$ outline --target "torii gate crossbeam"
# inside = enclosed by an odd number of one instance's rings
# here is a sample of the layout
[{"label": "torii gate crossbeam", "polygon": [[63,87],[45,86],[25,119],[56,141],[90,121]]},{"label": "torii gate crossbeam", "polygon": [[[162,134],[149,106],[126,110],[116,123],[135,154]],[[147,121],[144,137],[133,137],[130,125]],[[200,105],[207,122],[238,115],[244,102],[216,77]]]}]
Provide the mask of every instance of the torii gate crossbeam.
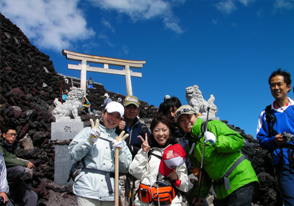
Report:
[{"label": "torii gate crossbeam", "polygon": [[[140,69],[146,62],[147,61],[140,61],[128,60],[113,58],[97,56],[78,53],[66,50],[61,51],[66,57],[67,59],[72,60],[81,61],[81,64],[78,65],[68,64],[68,69],[79,70],[81,70],[81,82],[80,87],[84,89],[86,95],[86,80],[87,82],[86,72],[89,71],[95,72],[112,74],[121,75],[125,75],[126,81],[127,96],[128,95],[133,95],[132,93],[131,76],[138,77],[142,77],[142,73],[130,71],[130,67],[132,67]],[[105,66],[103,68],[99,67],[94,67],[87,65],[87,62],[102,64]],[[126,69],[121,70],[113,69],[108,69],[109,65],[122,66]]]}]

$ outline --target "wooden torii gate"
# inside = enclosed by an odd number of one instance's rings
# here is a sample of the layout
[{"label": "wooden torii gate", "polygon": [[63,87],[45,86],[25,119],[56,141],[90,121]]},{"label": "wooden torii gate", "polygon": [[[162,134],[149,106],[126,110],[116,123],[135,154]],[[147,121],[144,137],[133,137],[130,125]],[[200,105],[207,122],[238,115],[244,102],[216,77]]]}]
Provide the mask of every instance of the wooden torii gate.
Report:
[{"label": "wooden torii gate", "polygon": [[[141,69],[146,62],[147,61],[140,61],[128,60],[106,57],[104,57],[79,53],[66,50],[63,50],[62,52],[64,56],[65,55],[67,59],[72,60],[81,61],[81,64],[76,65],[72,64],[68,64],[68,69],[79,70],[81,70],[81,74],[80,81],[81,81],[80,88],[84,89],[86,96],[86,84],[87,80],[86,73],[88,71],[104,73],[120,75],[125,75],[126,81],[126,85],[127,95],[133,95],[132,90],[131,80],[131,76],[138,77],[142,77],[142,73],[137,72],[133,72],[130,68],[131,67],[140,69],[140,67]],[[102,64],[103,64],[103,68],[99,67],[94,67],[87,65],[87,62]],[[113,69],[109,69],[109,65],[122,66],[125,68],[122,70]]]}]

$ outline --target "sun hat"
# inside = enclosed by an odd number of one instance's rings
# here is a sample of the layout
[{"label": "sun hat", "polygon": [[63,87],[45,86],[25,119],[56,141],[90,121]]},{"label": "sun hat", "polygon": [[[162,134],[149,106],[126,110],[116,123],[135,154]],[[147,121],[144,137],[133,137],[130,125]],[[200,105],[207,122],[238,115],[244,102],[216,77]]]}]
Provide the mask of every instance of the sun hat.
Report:
[{"label": "sun hat", "polygon": [[183,105],[177,109],[176,112],[175,116],[177,120],[178,122],[178,120],[180,116],[180,115],[185,114],[197,114],[192,106],[188,105]]},{"label": "sun hat", "polygon": [[175,170],[175,168],[184,164],[185,156],[186,156],[185,152],[183,148],[180,144],[175,144],[166,148],[164,151],[161,162],[160,163],[159,170],[162,175],[167,176],[173,171]]},{"label": "sun hat", "polygon": [[165,102],[166,100],[171,98],[170,95],[165,95],[164,100]]},{"label": "sun hat", "polygon": [[105,106],[105,110],[109,113],[118,112],[120,113],[120,117],[122,118],[124,114],[124,109],[123,105],[117,102],[111,101],[113,102],[108,103],[106,107]]},{"label": "sun hat", "polygon": [[135,96],[127,96],[123,101],[123,105],[126,106],[131,105],[129,104],[134,104],[138,109],[140,105],[139,99]]}]

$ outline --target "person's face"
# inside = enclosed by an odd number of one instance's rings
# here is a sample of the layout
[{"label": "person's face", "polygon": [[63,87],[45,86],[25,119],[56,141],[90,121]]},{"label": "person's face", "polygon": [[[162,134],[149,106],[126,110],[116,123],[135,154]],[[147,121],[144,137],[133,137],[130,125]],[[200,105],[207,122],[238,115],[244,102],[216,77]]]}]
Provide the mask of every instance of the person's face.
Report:
[{"label": "person's face", "polygon": [[191,133],[191,129],[195,123],[197,119],[197,116],[194,114],[184,114],[180,115],[178,122],[182,129],[187,132],[190,133]]},{"label": "person's face", "polygon": [[286,98],[287,98],[287,94],[290,89],[291,86],[286,84],[284,81],[284,77],[280,75],[279,75],[272,77],[270,81],[270,87],[272,95],[276,100],[282,100]]},{"label": "person's face", "polygon": [[171,108],[167,111],[166,116],[174,122],[176,122],[176,116],[175,118],[176,110],[179,108],[175,107],[169,107]]},{"label": "person's face", "polygon": [[152,132],[153,135],[155,140],[158,144],[163,146],[166,145],[167,140],[169,139],[170,131],[171,130],[167,127],[168,126],[162,123],[160,121],[154,128]]},{"label": "person's face", "polygon": [[6,143],[10,144],[14,143],[17,133],[16,135],[16,130],[9,129],[7,132],[8,133],[3,133],[3,137],[4,137]]},{"label": "person's face", "polygon": [[135,106],[134,104],[131,104],[124,107],[125,108],[125,112],[124,117],[126,119],[132,120],[136,118],[138,116],[140,109]]},{"label": "person's face", "polygon": [[109,129],[113,129],[118,126],[119,123],[121,119],[120,114],[119,112],[107,113],[109,112],[105,111],[102,113],[102,117],[103,121],[105,127]]}]

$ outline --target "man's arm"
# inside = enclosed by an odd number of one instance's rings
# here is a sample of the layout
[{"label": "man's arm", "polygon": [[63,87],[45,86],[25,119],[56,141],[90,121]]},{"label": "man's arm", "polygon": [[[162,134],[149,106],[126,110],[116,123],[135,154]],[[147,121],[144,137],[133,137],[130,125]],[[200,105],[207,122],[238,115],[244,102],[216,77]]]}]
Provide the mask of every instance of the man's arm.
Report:
[{"label": "man's arm", "polygon": [[2,197],[4,201],[4,203],[8,201],[7,193],[9,192],[9,188],[6,177],[7,175],[6,168],[4,160],[2,153],[0,153],[0,197]]},{"label": "man's arm", "polygon": [[[268,126],[266,121],[265,118],[265,111],[262,111],[259,117],[258,121],[257,132],[256,136],[258,141],[259,141],[260,146],[264,149],[270,150],[274,150],[276,146],[275,142],[274,138],[275,140],[275,136],[269,136]],[[279,139],[279,135],[278,137],[276,137],[278,139]]]},{"label": "man's arm", "polygon": [[29,162],[28,160],[20,159],[22,158],[17,158],[16,155],[7,151],[4,152],[2,147],[0,147],[0,151],[3,155],[5,162],[6,167],[18,166],[19,165],[25,167],[27,167]]}]

